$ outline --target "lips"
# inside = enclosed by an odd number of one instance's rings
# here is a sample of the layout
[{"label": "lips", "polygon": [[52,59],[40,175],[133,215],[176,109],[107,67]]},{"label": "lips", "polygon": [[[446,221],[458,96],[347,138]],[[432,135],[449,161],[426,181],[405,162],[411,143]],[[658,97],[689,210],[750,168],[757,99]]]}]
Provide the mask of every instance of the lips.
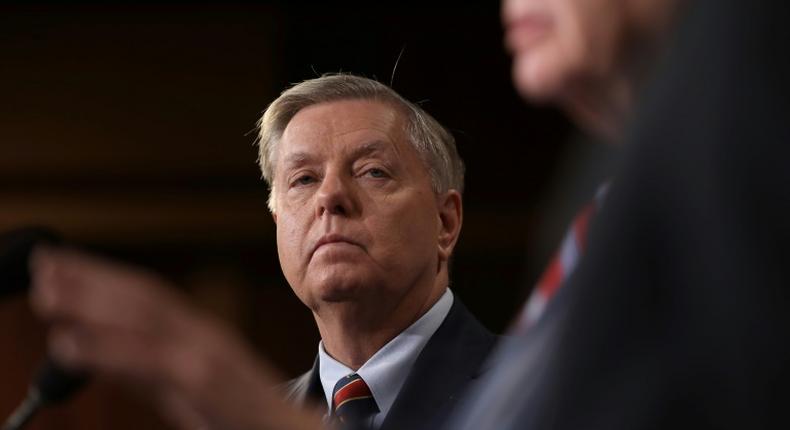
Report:
[{"label": "lips", "polygon": [[345,243],[357,246],[361,246],[359,243],[346,236],[339,234],[328,234],[323,236],[317,241],[312,250],[310,255],[312,255],[320,248],[325,245],[336,243]]},{"label": "lips", "polygon": [[546,35],[553,25],[552,20],[546,14],[533,13],[520,15],[516,18],[508,20],[506,24],[507,33],[506,34],[506,46],[511,52],[515,52],[526,49],[534,45]]}]

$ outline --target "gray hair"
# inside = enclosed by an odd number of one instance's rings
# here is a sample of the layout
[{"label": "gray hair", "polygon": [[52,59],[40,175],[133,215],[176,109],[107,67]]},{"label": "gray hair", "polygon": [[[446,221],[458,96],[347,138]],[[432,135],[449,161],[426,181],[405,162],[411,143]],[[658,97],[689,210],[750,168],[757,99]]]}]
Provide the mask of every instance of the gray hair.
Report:
[{"label": "gray hair", "polygon": [[453,189],[463,193],[464,165],[457,151],[454,138],[447,130],[419,106],[406,100],[389,87],[372,79],[346,74],[331,74],[301,82],[286,90],[268,106],[258,123],[259,166],[270,190],[268,204],[270,211],[275,212],[275,194],[274,173],[276,148],[289,122],[300,110],[316,104],[342,100],[357,99],[378,101],[391,104],[403,113],[407,124],[407,132],[411,143],[426,166],[431,178],[433,190],[437,195]]}]

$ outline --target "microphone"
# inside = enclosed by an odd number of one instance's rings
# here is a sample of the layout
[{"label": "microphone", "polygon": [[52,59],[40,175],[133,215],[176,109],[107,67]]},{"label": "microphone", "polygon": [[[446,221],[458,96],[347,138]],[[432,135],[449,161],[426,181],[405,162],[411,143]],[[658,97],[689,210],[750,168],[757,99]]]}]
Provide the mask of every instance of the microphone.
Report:
[{"label": "microphone", "polygon": [[25,227],[0,234],[0,299],[15,294],[27,291],[30,285],[30,277],[28,263],[31,253],[37,244],[60,244],[60,239],[54,231],[41,227]]},{"label": "microphone", "polygon": [[[27,291],[30,286],[29,259],[35,246],[42,244],[58,244],[62,241],[54,231],[41,227],[27,227],[0,234],[0,299]],[[27,396],[2,426],[2,430],[18,430],[24,427],[41,407],[65,400],[81,388],[87,380],[87,375],[63,369],[47,357],[40,366],[28,390]]]}]

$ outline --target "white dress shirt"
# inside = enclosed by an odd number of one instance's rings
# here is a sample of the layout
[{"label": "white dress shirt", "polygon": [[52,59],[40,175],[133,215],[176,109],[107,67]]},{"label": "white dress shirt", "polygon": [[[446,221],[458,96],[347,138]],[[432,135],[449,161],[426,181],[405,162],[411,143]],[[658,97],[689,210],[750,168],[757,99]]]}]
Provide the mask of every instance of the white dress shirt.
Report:
[{"label": "white dress shirt", "polygon": [[319,370],[321,382],[326,396],[328,410],[331,410],[333,389],[336,383],[344,376],[354,373],[359,374],[371,390],[379,411],[372,419],[372,428],[378,428],[383,422],[402,387],[415,361],[426,344],[447,316],[454,300],[452,292],[448,288],[438,301],[420,318],[390,341],[379,350],[355,372],[329,355],[323,346],[323,342],[319,342]]}]

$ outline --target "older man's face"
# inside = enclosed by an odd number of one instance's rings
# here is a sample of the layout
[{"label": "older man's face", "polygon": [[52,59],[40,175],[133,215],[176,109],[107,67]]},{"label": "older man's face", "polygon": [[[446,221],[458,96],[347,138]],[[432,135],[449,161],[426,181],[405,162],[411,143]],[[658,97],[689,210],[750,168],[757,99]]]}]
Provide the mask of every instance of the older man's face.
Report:
[{"label": "older man's face", "polygon": [[345,100],[311,106],[298,112],[287,126],[277,149],[275,175],[277,242],[281,265],[288,282],[302,301],[315,311],[328,302],[398,300],[413,289],[430,285],[437,272],[438,251],[437,239],[441,225],[436,199],[427,170],[413,147],[408,143],[402,116],[387,104],[371,101]]}]

